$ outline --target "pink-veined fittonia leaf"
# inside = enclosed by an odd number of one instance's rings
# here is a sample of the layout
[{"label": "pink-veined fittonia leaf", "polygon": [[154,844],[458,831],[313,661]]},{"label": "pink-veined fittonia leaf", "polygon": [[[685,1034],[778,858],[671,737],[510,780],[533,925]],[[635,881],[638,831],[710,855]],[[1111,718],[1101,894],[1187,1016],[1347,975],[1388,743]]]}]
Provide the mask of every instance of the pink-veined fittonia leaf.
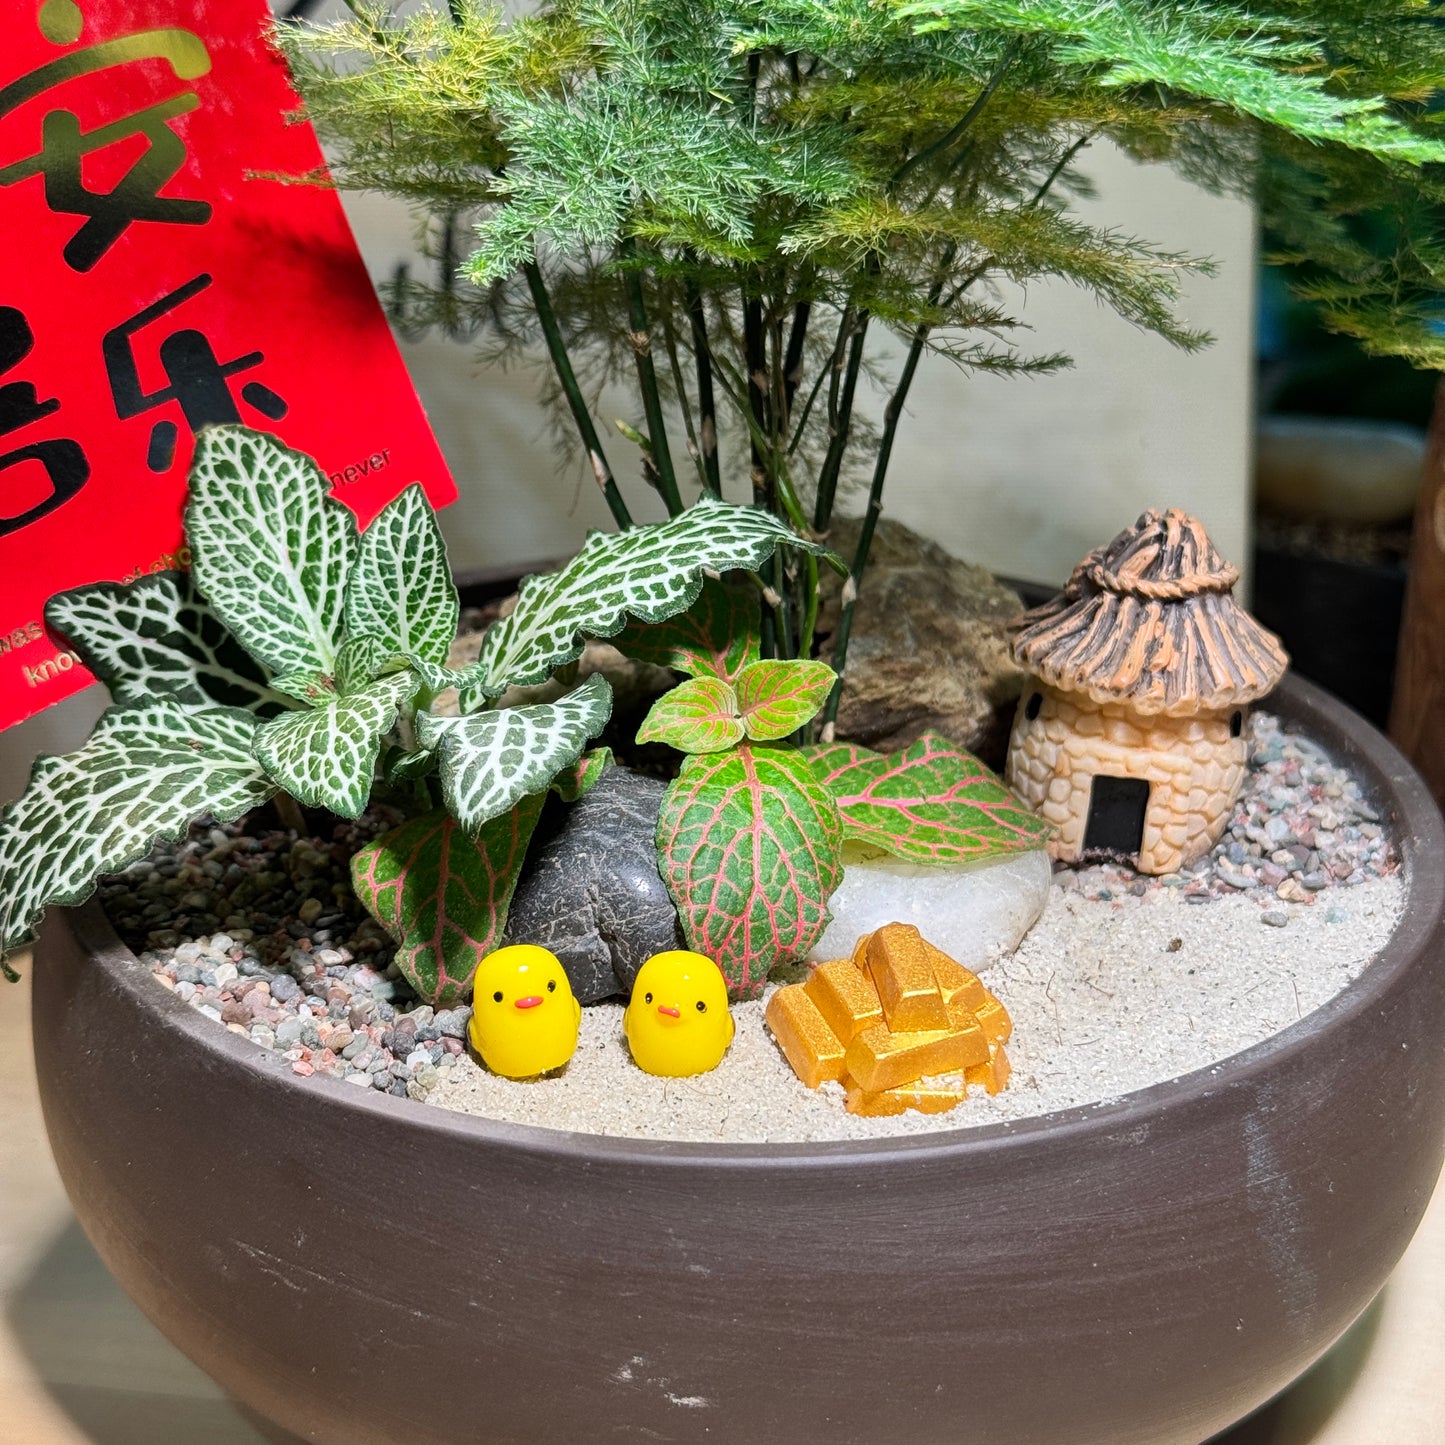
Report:
[{"label": "pink-veined fittonia leaf", "polygon": [[713,677],[731,684],[743,669],[760,658],[760,610],[756,589],[751,583],[731,584],[715,578],[706,578],[698,597],[686,612],[660,623],[649,624],[631,620],[610,642],[629,657],[696,677]]},{"label": "pink-veined fittonia leaf", "polygon": [[394,961],[415,990],[437,1008],[453,1007],[465,994],[479,960],[499,944],[527,846],[547,795],[543,792],[526,796],[508,811],[492,819],[473,838],[442,808],[436,808],[382,836],[352,858],[354,889],[366,908],[399,944]]},{"label": "pink-veined fittonia leaf", "polygon": [[986,766],[936,733],[927,733],[904,751],[884,756],[846,742],[803,749],[814,772],[836,800],[848,836],[910,861],[943,864],[969,863],[990,856],[1042,847],[1050,828],[1012,794]]},{"label": "pink-veined fittonia leaf", "polygon": [[738,714],[737,699],[731,686],[715,677],[697,677],[678,685],[656,701],[635,737],[638,743],[659,742],[690,754],[719,752],[740,742],[745,735],[745,724]]},{"label": "pink-veined fittonia leaf", "polygon": [[824,703],[836,680],[836,672],[826,663],[809,660],[765,660],[752,663],[741,672],[735,684],[738,711],[748,736],[757,741],[777,740],[791,734],[814,716]]},{"label": "pink-veined fittonia leaf", "polygon": [[843,825],[835,804],[804,758],[794,750],[743,745],[724,753],[689,757],[663,797],[657,834],[661,871],[677,908],[690,947],[719,963],[734,998],[756,997],[774,966],[802,959],[821,934],[827,920],[827,901],[842,879]]},{"label": "pink-veined fittonia leaf", "polygon": [[[546,790],[527,796],[472,837],[440,807],[389,832],[353,857],[353,884],[365,907],[400,945],[395,960],[413,988],[436,1007],[450,1007],[465,995],[478,961],[500,943],[525,854],[545,801]],[[609,748],[593,750],[553,778],[551,788],[569,803],[589,791],[613,759]]]},{"label": "pink-veined fittonia leaf", "polygon": [[614,762],[612,750],[607,747],[601,747],[587,752],[574,764],[558,773],[552,780],[551,787],[564,802],[574,802],[591,790],[607,767]]}]

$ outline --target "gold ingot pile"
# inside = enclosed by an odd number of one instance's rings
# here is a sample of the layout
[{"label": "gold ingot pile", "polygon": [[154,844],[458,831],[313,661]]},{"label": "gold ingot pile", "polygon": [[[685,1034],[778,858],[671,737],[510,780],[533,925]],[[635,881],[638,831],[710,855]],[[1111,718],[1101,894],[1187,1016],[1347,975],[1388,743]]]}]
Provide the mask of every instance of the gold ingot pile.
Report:
[{"label": "gold ingot pile", "polygon": [[1003,1047],[1012,1030],[1006,1009],[971,972],[925,940],[913,925],[893,923],[859,939],[852,958],[820,963],[805,982],[777,989],[769,1001],[765,1018],[786,1058],[804,1084],[813,1089],[830,1079],[845,1086],[848,1111],[873,1116],[899,1114],[910,1108],[929,1113],[943,1113],[962,1101],[969,1086],[981,1086],[996,1095],[1006,1084],[1010,1067]]}]

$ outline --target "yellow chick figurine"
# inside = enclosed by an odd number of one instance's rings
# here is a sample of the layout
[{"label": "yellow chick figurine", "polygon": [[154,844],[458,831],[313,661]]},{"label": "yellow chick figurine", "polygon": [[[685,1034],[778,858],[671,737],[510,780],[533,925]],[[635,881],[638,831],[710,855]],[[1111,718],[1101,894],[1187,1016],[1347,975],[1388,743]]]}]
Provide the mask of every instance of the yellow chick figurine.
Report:
[{"label": "yellow chick figurine", "polygon": [[514,1079],[528,1078],[562,1066],[571,1058],[578,1044],[581,1010],[559,959],[549,951],[536,945],[512,945],[495,951],[481,961],[473,978],[473,1013],[469,1030],[471,1043],[490,1071]]},{"label": "yellow chick figurine", "polygon": [[624,1029],[635,1062],[649,1074],[678,1078],[711,1071],[719,1064],[734,1035],[734,1022],[728,1009],[726,982],[716,963],[701,954],[681,949],[652,955],[639,970],[624,1017]]}]

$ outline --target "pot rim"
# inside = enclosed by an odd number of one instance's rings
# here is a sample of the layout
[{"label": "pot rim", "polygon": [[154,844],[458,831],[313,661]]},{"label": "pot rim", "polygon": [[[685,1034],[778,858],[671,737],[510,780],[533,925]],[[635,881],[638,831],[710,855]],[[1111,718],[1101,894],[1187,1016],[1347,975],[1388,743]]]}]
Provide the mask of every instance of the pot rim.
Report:
[{"label": "pot rim", "polygon": [[1403,911],[1385,946],[1371,957],[1359,979],[1291,1026],[1234,1055],[1154,1085],[1109,1099],[1015,1120],[878,1139],[772,1143],[721,1143],[661,1140],[566,1131],[475,1116],[368,1091],[324,1075],[296,1076],[285,1059],[223,1029],[151,981],[152,975],[116,935],[96,898],[63,913],[77,940],[120,988],[158,1015],[163,1029],[181,1036],[174,1040],[210,1053],[217,1066],[247,1069],[268,1087],[319,1089],[338,1107],[389,1113],[401,1107],[415,1127],[558,1161],[596,1159],[641,1166],[708,1165],[739,1169],[934,1162],[966,1163],[969,1156],[1084,1136],[1138,1129],[1165,1111],[1223,1090],[1254,1084],[1280,1064],[1315,1046],[1320,1037],[1375,1008],[1441,933],[1445,904],[1445,869],[1422,866],[1429,858],[1445,859],[1445,822],[1416,770],[1385,737],[1346,705],[1309,681],[1289,675],[1272,699],[1288,720],[1303,723],[1309,736],[1358,771],[1363,788],[1376,802],[1387,799],[1407,890]]}]

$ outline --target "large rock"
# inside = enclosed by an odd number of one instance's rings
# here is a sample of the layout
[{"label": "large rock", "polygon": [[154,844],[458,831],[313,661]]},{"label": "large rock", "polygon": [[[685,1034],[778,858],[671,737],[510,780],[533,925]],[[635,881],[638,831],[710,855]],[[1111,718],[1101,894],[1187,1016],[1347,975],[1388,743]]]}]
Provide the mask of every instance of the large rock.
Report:
[{"label": "large rock", "polygon": [[[898,522],[884,518],[877,528],[856,609],[846,665],[846,681],[837,722],[838,735],[884,752],[906,747],[927,731],[939,732],[997,768],[1002,768],[1013,710],[1025,678],[1009,657],[1005,624],[1024,610],[1021,598],[982,567],[965,563]],[[850,519],[834,523],[828,544],[847,558],[853,555],[860,523]],[[836,585],[826,595],[819,629],[834,634],[841,605]]]},{"label": "large rock", "polygon": [[614,764],[582,799],[565,809],[550,805],[534,840],[510,910],[506,935],[508,943],[532,943],[548,948],[561,960],[578,1000],[589,1002],[630,991],[639,967],[652,953],[685,947],[675,908],[658,870],[655,837],[664,784]]},{"label": "large rock", "polygon": [[885,856],[845,864],[844,879],[829,901],[831,923],[808,956],[813,962],[850,956],[859,937],[891,922],[912,923],[928,941],[974,972],[981,972],[998,956],[1012,952],[1042,913],[1049,893],[1053,867],[1045,850],[1037,849],[966,867],[948,868],[916,864]]}]

